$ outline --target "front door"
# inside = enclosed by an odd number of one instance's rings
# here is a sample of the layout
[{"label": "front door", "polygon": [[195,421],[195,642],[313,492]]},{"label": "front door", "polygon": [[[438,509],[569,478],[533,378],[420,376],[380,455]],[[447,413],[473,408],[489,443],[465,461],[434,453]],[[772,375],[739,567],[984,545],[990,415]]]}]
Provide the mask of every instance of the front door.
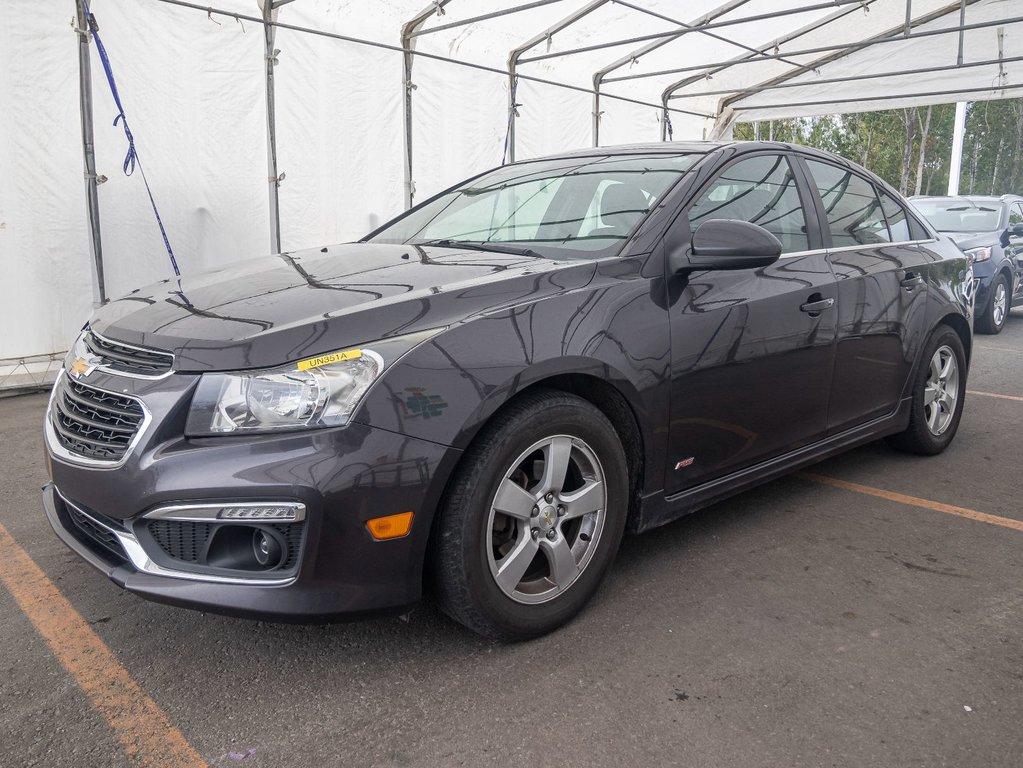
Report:
[{"label": "front door", "polygon": [[688,238],[702,222],[712,219],[739,219],[759,224],[775,234],[783,244],[783,257],[767,268],[692,272],[688,277],[674,276],[677,298],[669,308],[672,350],[672,388],[666,492],[680,491],[796,448],[824,435],[836,329],[835,281],[819,241],[816,224],[808,228],[809,190],[798,185],[789,159],[785,155],[759,154],[732,162],[704,188],[677,224]]}]

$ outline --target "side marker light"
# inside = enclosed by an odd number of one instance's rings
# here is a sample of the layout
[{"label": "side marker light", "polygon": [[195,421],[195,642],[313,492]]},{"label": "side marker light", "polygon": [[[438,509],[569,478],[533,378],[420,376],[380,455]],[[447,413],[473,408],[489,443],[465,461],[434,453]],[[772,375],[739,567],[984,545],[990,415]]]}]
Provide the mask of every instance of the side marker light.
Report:
[{"label": "side marker light", "polygon": [[409,533],[413,518],[413,512],[409,511],[392,515],[372,519],[366,522],[367,528],[375,540],[385,540],[403,537]]}]

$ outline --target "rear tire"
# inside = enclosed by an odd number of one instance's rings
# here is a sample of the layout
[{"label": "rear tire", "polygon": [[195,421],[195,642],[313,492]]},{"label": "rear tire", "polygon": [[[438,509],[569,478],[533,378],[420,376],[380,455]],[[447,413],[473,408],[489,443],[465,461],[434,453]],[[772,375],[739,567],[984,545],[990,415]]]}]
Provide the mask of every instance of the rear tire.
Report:
[{"label": "rear tire", "polygon": [[470,446],[455,473],[439,513],[431,549],[430,563],[439,606],[454,619],[487,638],[503,641],[518,641],[543,635],[567,623],[586,605],[604,578],[616,554],[624,532],[629,496],[629,480],[625,454],[620,440],[609,420],[591,403],[560,391],[541,390],[527,393],[498,413]]},{"label": "rear tire", "polygon": [[910,421],[906,431],[886,438],[889,444],[900,451],[921,455],[934,455],[942,452],[952,442],[960,422],[965,402],[967,370],[965,352],[959,335],[949,326],[941,325],[934,331],[921,358],[919,369],[914,373]]},{"label": "rear tire", "polygon": [[976,327],[979,332],[995,335],[1001,332],[1005,325],[1011,304],[1011,295],[1007,280],[1004,274],[999,274],[992,286],[990,299],[987,307],[983,313],[976,321]]}]

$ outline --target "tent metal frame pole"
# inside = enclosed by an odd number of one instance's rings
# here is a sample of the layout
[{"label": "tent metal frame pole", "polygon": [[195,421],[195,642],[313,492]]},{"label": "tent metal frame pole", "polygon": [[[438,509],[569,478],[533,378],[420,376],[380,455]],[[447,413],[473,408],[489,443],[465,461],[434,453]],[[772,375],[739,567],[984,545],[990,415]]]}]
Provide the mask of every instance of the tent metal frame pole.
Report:
[{"label": "tent metal frame pole", "polygon": [[[277,28],[397,53],[403,52],[400,46],[302,26],[275,21],[271,24]],[[262,24],[264,19],[252,15],[182,0],[150,0],[150,1],[192,10],[199,11],[208,16],[214,14],[226,18]],[[418,51],[413,51],[414,56],[475,70],[504,76],[508,74],[507,69],[475,63],[437,54]],[[581,93],[593,94],[590,88],[541,77],[516,73],[519,79]],[[660,105],[656,103],[614,94],[605,94],[605,98],[660,109]],[[710,119],[713,115],[686,109],[672,107],[671,112]]]},{"label": "tent metal frame pole", "polygon": [[[615,0],[616,4],[663,21],[679,26],[685,32],[694,32],[705,35],[710,38],[747,51],[759,56],[763,52],[753,47],[708,30],[696,27],[691,23],[685,23],[660,13],[634,4],[626,0]],[[778,60],[798,67],[797,62],[782,58]],[[669,38],[670,42],[678,38]]]},{"label": "tent metal frame pole", "polygon": [[[673,83],[663,90],[661,98],[666,110],[670,100],[678,90],[699,81],[726,70],[737,64],[755,62],[764,60],[753,54],[742,54],[729,61],[715,65],[696,67],[701,70],[699,74],[693,75]],[[866,7],[877,0],[865,0],[865,5],[852,8],[845,8],[839,9],[774,41],[770,44],[763,47],[763,51],[794,41],[823,27],[856,12],[861,7]]]},{"label": "tent metal frame pole", "polygon": [[518,76],[517,71],[518,64],[522,63],[521,56],[539,44],[550,39],[557,34],[612,0],[589,0],[591,1],[510,51],[508,57],[508,76],[509,80],[508,95],[508,162],[515,162],[516,144],[516,128],[517,108],[516,97]]},{"label": "tent metal frame pole", "polygon": [[964,141],[967,103],[960,101],[956,105],[953,128],[953,139],[950,160],[950,166],[947,192],[948,196],[957,196],[959,192],[961,169],[962,153]]},{"label": "tent metal frame pole", "polygon": [[277,254],[281,252],[279,189],[281,178],[278,171],[276,137],[276,117],[274,68],[276,63],[275,48],[276,23],[274,18],[278,8],[289,0],[274,2],[270,0],[262,0],[265,53],[265,78],[268,180],[269,192],[269,229],[271,253]]},{"label": "tent metal frame pole", "polygon": [[[874,73],[796,82],[782,82],[758,86],[749,93],[757,93],[774,90],[860,81],[890,77],[905,76],[943,72],[986,66],[995,66],[1001,64],[1023,61],[1023,56],[1002,58],[965,63],[961,65],[947,65],[896,71]],[[718,90],[694,92],[671,98],[691,98],[706,96],[736,94],[736,89],[722,89]]]},{"label": "tent metal frame pole", "polygon": [[[923,35],[914,35],[911,29],[909,36],[905,34],[902,25],[889,29],[863,41],[863,45],[848,50],[836,52],[803,65],[797,70],[788,72],[735,94],[723,101],[722,108],[729,107],[738,101],[766,90],[768,86],[783,84],[797,77],[847,57],[874,44],[885,42],[902,41]],[[945,17],[956,10],[956,4],[940,8],[911,21],[911,27],[917,27]],[[857,76],[850,76],[843,81],[852,81]],[[950,66],[942,69],[951,69]]]},{"label": "tent metal frame pole", "polygon": [[[717,68],[727,68],[741,64],[758,63],[764,60],[777,60],[783,57],[791,57],[832,52],[852,52],[875,45],[956,33],[1018,23],[1023,21],[1023,15],[998,20],[978,22],[957,26],[911,33],[908,37],[898,35],[886,38],[834,44],[788,52],[784,54],[770,54],[763,52],[760,57],[744,56],[722,61],[636,74],[606,79],[607,83],[655,77],[664,75],[697,71],[717,73]],[[928,15],[936,18],[959,9],[957,4]],[[769,45],[763,46],[762,52],[789,41],[792,37],[785,37],[773,42]],[[830,22],[822,22],[810,27],[816,28]],[[966,0],[970,5],[981,0]],[[878,0],[864,0],[866,5]],[[854,8],[843,12],[848,13],[858,10]],[[702,79],[702,74],[695,79]]]},{"label": "tent metal frame pole", "polygon": [[1023,96],[1023,82],[991,86],[899,94],[873,96],[867,99],[861,96],[849,98],[806,101],[775,104],[756,104],[732,107],[736,111],[772,110],[812,106],[822,106],[869,101],[880,101],[904,99],[915,99],[989,92],[1000,92],[999,98],[1016,98],[1016,96],[1007,95],[1003,92],[1020,90]]},{"label": "tent metal frame pole", "polygon": [[960,0],[959,38],[958,43],[957,65],[962,65],[964,58],[964,42],[966,12],[967,0]]},{"label": "tent metal frame pole", "polygon": [[[751,0],[730,0],[695,20],[685,29],[681,29],[672,37],[649,42],[594,73],[593,79],[593,147],[599,147],[600,107],[601,88],[605,77],[612,72],[639,59],[643,56],[668,44],[691,32],[696,28],[712,22],[721,16],[746,4]],[[667,108],[665,104],[662,108],[661,127],[661,141],[666,140],[667,113],[663,111]]]},{"label": "tent metal frame pole", "polygon": [[403,58],[403,73],[404,163],[404,203],[406,211],[414,205],[415,190],[413,172],[413,91],[416,87],[411,79],[414,61],[415,37],[421,25],[434,15],[444,14],[444,7],[452,0],[436,0],[413,17],[401,27],[401,43]]},{"label": "tent metal frame pole", "polygon": [[90,43],[91,34],[89,22],[86,16],[83,0],[75,0],[77,32],[79,40],[79,83],[81,128],[88,221],[90,234],[89,245],[95,280],[94,300],[98,306],[107,302],[106,294],[98,194],[98,181],[96,172],[93,115],[93,102]]},{"label": "tent metal frame pole", "polygon": [[[757,21],[770,20],[820,10],[834,9],[836,6],[859,5],[865,0],[833,0],[829,2],[819,3],[807,6],[753,15],[736,19],[731,19],[720,21],[705,25],[703,31]],[[678,33],[673,31],[668,33],[661,32],[610,41],[563,51],[548,53],[520,59],[522,64],[573,55],[625,45],[674,37]]]},{"label": "tent metal frame pole", "polygon": [[415,30],[409,37],[413,38],[488,20],[564,1],[566,0],[535,0],[532,2],[457,21],[424,29]]}]

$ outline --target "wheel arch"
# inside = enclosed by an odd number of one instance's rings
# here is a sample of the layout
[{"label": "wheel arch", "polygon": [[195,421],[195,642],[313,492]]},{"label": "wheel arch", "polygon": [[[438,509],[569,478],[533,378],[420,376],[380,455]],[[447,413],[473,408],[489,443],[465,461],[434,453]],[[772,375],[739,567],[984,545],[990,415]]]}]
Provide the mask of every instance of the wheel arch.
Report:
[{"label": "wheel arch", "polygon": [[959,314],[955,313],[949,313],[939,319],[936,325],[945,325],[952,328],[961,339],[968,365],[971,359],[973,338],[971,329],[967,320]]},{"label": "wheel arch", "polygon": [[[448,496],[451,484],[456,477],[465,454],[482,431],[485,425],[524,396],[541,390],[551,390],[571,394],[592,404],[607,417],[621,440],[626,456],[630,487],[627,526],[631,525],[639,513],[641,497],[645,487],[644,474],[647,467],[647,450],[635,405],[619,386],[592,372],[571,371],[551,373],[537,377],[515,391],[514,395],[492,408],[486,410],[486,417],[477,419],[463,451],[444,479],[444,486],[438,498],[441,505]],[[426,582],[430,569],[429,552],[434,549],[432,543],[427,545],[420,567]],[[437,530],[438,510],[431,517],[429,538],[432,542]]]}]

